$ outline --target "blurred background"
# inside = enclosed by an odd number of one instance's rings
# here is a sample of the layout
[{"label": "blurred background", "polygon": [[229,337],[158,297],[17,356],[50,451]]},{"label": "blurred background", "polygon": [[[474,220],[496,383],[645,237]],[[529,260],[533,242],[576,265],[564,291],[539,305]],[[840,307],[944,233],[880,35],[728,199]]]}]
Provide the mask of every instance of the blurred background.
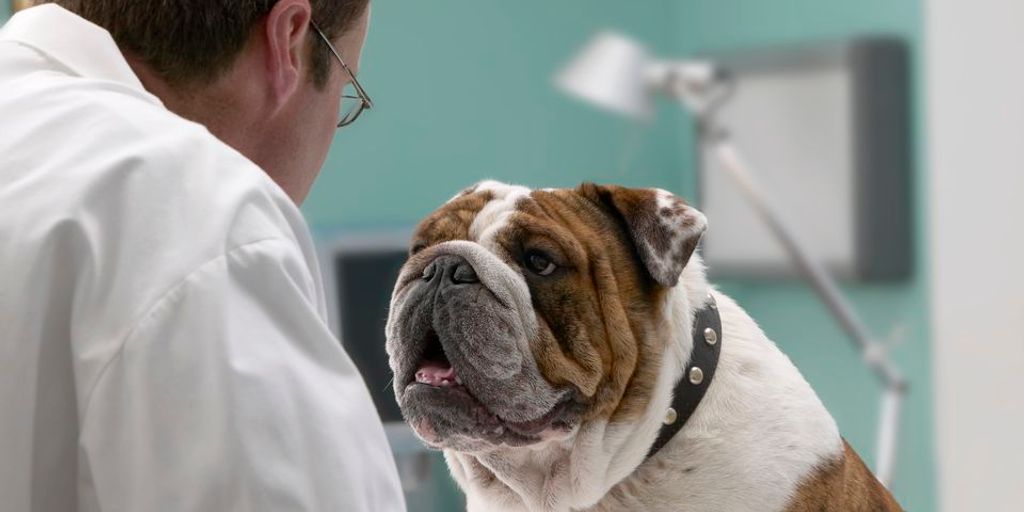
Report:
[{"label": "blurred background", "polygon": [[[381,332],[393,273],[401,262],[405,237],[418,220],[465,186],[487,177],[537,187],[570,187],[586,180],[669,189],[709,212],[710,228],[705,249],[717,285],[737,300],[795,362],[835,417],[847,440],[874,468],[882,387],[808,283],[802,280],[775,240],[753,221],[734,185],[720,179],[701,146],[703,136],[691,112],[666,99],[658,99],[652,121],[641,124],[590,106],[555,88],[554,77],[597,32],[615,30],[647,46],[650,54],[665,57],[723,59],[740,69],[736,99],[743,100],[745,76],[757,93],[726,116],[729,128],[766,192],[808,248],[839,280],[842,292],[910,384],[902,412],[891,489],[907,511],[1020,510],[1024,500],[1024,405],[1019,394],[1024,387],[1023,202],[1024,74],[1018,63],[1024,51],[1024,6],[1019,1],[895,0],[549,0],[430,2],[375,0],[360,79],[377,105],[355,125],[340,131],[322,175],[303,209],[319,241],[335,307],[334,325],[364,372],[386,418],[396,419],[389,398]],[[397,425],[389,427],[413,510],[454,510],[462,503],[439,454],[422,451]],[[899,65],[883,73],[857,59],[858,44],[880,41],[893,48]],[[890,271],[864,272],[865,265],[877,260]],[[891,243],[870,245],[876,232]],[[6,2],[0,8],[0,22],[11,12]],[[881,112],[884,117],[865,119],[861,112]],[[872,102],[879,90],[889,103]]]}]

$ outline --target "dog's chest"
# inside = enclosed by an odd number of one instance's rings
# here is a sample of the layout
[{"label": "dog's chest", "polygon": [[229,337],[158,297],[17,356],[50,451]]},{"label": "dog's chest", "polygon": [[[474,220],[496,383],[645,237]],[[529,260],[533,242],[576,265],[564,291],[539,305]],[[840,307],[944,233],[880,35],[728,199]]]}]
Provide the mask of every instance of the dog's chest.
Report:
[{"label": "dog's chest", "polygon": [[[817,467],[842,453],[843,445],[834,421],[796,368],[731,300],[724,298],[721,302],[725,341],[716,377],[703,402],[681,431],[657,454],[616,484],[592,507],[568,507],[560,510],[709,512],[758,512],[786,510],[801,484]],[[608,467],[584,467],[578,473],[585,476],[604,474]],[[495,502],[484,499],[478,510],[497,510]],[[511,499],[508,510],[531,510]],[[573,500],[555,500],[568,505]],[[545,476],[537,475],[539,483]]]}]

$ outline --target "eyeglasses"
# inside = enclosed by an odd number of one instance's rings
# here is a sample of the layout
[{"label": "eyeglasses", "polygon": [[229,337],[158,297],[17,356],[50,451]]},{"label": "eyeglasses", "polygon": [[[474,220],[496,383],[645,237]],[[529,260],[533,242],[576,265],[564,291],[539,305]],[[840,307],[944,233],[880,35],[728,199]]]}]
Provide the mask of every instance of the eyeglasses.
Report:
[{"label": "eyeglasses", "polygon": [[[349,77],[350,81],[342,95],[342,102],[339,121],[336,127],[340,128],[352,124],[364,110],[372,109],[373,102],[357,80],[355,75],[346,64],[337,50],[316,23],[311,21],[310,24],[338,61]],[[359,100],[357,101],[345,101],[347,100]]]}]

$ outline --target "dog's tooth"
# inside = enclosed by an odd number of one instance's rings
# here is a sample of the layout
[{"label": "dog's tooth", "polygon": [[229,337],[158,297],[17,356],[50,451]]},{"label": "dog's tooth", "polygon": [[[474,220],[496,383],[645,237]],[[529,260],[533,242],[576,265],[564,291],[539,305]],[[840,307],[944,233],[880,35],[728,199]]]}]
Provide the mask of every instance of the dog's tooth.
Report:
[{"label": "dog's tooth", "polygon": [[498,426],[492,431],[494,435],[500,435],[503,433],[504,429],[502,426]]},{"label": "dog's tooth", "polygon": [[455,380],[456,384],[461,385],[463,385],[463,383],[460,376],[455,376]]}]

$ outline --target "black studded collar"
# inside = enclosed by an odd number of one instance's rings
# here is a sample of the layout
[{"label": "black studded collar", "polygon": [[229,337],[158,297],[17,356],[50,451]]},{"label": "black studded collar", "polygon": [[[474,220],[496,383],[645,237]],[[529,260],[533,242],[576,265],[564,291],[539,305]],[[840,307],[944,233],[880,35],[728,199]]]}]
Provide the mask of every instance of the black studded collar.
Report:
[{"label": "black studded collar", "polygon": [[696,313],[693,324],[692,334],[693,346],[682,377],[674,388],[671,406],[666,412],[662,427],[646,457],[652,457],[683,427],[699,405],[713,379],[717,366],[722,344],[722,332],[720,315],[714,298],[709,294],[705,307]]}]

